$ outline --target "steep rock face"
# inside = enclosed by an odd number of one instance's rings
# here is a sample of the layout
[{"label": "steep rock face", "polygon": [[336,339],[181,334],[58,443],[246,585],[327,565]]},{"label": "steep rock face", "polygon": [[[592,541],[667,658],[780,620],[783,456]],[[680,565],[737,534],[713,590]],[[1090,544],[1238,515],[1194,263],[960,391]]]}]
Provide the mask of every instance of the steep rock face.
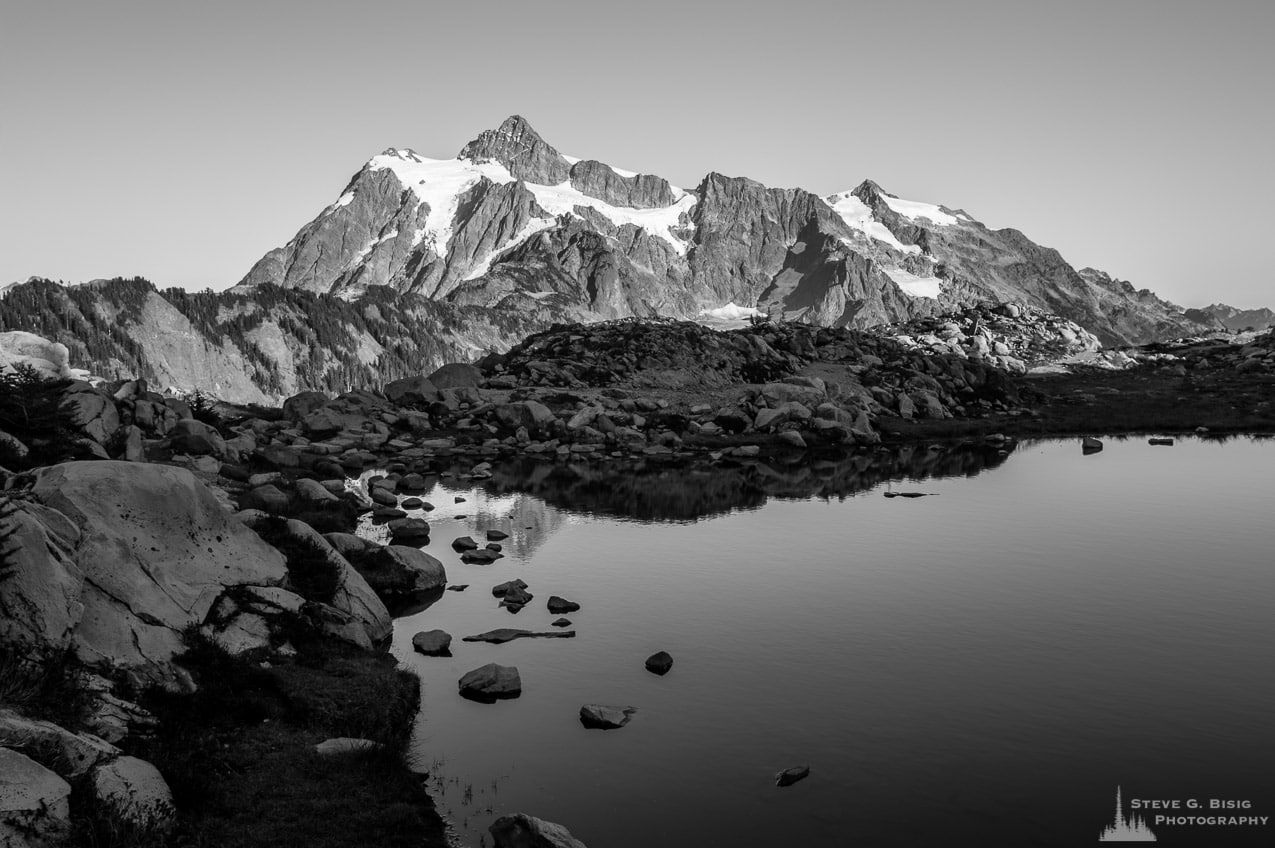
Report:
[{"label": "steep rock face", "polygon": [[415,247],[412,239],[431,209],[418,203],[393,171],[369,165],[354,176],[338,200],[308,224],[285,246],[271,251],[251,268],[244,280],[245,285],[270,284],[319,292],[355,285],[363,278],[392,279],[402,268]]},{"label": "steep rock face", "polygon": [[460,151],[459,157],[476,161],[489,160],[499,162],[517,179],[544,185],[558,185],[571,177],[571,163],[554,148],[542,139],[524,118],[518,115],[508,117],[497,129],[484,131]]},{"label": "steep rock face", "polygon": [[668,181],[653,175],[638,174],[630,176],[622,175],[610,166],[595,160],[584,160],[573,165],[570,172],[571,185],[583,193],[617,207],[648,208],[660,208],[672,206],[678,199]]},{"label": "steep rock face", "polygon": [[783,267],[789,251],[810,223],[817,222],[837,234],[849,235],[843,226],[838,226],[826,204],[814,195],[799,189],[773,189],[746,178],[732,178],[716,173],[707,176],[698,189],[699,200],[694,213],[696,237],[690,260],[695,270],[695,282],[707,300],[751,305]]},{"label": "steep rock face", "polygon": [[[254,380],[253,369],[246,366],[236,351],[216,342],[196,331],[190,320],[154,291],[147,293],[137,318],[128,322],[133,327],[130,336],[135,344],[146,349],[156,384],[160,386],[199,387],[216,396],[239,398],[247,402],[263,402],[268,398]],[[102,300],[102,307],[113,321],[124,323],[127,319],[120,310],[113,310],[110,301]]]}]

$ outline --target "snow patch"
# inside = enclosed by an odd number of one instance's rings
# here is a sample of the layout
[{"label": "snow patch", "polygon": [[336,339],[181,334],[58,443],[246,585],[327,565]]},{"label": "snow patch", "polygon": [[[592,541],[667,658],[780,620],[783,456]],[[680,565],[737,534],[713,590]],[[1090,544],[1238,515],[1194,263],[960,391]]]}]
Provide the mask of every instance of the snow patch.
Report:
[{"label": "snow patch", "polygon": [[577,164],[583,160],[581,158],[572,156],[565,154],[558,154],[570,164],[573,165]]},{"label": "snow patch", "polygon": [[412,190],[421,204],[427,204],[429,209],[424,226],[413,235],[413,248],[429,237],[432,241],[433,250],[440,256],[445,256],[452,233],[452,225],[460,197],[483,177],[502,184],[515,181],[507,169],[495,162],[477,163],[461,159],[435,160],[423,158],[409,150],[399,150],[392,154],[384,154],[374,157],[367,165],[372,170],[390,169],[402,184]]},{"label": "snow patch", "polygon": [[922,297],[935,299],[939,297],[941,280],[934,276],[920,277],[897,267],[896,269],[885,269],[885,272],[903,293],[911,297]]},{"label": "snow patch", "polygon": [[649,233],[666,241],[682,256],[687,252],[688,244],[672,234],[671,229],[678,226],[682,212],[688,212],[697,202],[693,196],[683,193],[673,205],[662,208],[639,209],[628,207],[616,207],[582,193],[567,181],[557,186],[545,186],[527,183],[527,188],[534,194],[539,205],[552,215],[575,215],[575,206],[590,207],[618,226],[629,224],[642,228]]},{"label": "snow patch", "polygon": [[937,205],[923,202],[905,200],[882,193],[881,196],[885,203],[894,211],[904,217],[915,220],[923,218],[938,226],[950,226],[958,223],[958,219],[954,216],[941,210]]},{"label": "snow patch", "polygon": [[916,255],[922,252],[918,245],[905,245],[883,224],[873,218],[870,208],[851,192],[847,191],[825,197],[826,201],[848,226],[861,232],[875,240],[880,241],[901,252]]},{"label": "snow patch", "polygon": [[334,210],[348,205],[353,201],[355,194],[353,191],[348,191],[343,194],[330,206],[328,211],[334,211]]},{"label": "snow patch", "polygon": [[755,316],[759,317],[765,315],[762,311],[754,307],[739,306],[730,301],[725,306],[701,310],[698,315],[712,319],[731,321],[741,320]]}]

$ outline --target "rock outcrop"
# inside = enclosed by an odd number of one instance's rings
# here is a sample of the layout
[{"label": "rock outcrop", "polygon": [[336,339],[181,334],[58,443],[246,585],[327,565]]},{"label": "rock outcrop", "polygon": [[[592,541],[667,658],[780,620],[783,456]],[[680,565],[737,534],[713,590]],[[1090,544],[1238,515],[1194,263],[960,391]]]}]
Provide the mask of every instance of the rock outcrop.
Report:
[{"label": "rock outcrop", "polygon": [[31,511],[21,522],[33,541],[45,534],[48,566],[67,574],[46,597],[45,631],[59,645],[71,620],[70,646],[87,665],[133,670],[149,678],[169,683],[181,675],[171,662],[182,649],[181,630],[202,623],[220,595],[229,587],[278,585],[286,577],[283,556],[228,514],[209,489],[183,468],[123,462],[71,462],[38,470],[30,496],[48,511]]}]

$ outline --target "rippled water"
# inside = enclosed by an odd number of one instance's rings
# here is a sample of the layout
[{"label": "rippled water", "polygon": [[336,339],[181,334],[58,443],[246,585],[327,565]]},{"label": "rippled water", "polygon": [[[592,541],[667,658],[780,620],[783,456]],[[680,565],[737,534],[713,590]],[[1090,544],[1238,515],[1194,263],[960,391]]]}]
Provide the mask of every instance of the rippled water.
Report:
[{"label": "rippled water", "polygon": [[[1086,457],[1075,440],[1022,445],[1015,452],[917,450],[784,467],[759,462],[705,472],[639,467],[617,476],[578,466],[504,468],[480,485],[445,480],[424,497],[434,503],[432,553],[445,562],[451,582],[470,585],[396,622],[394,652],[424,680],[414,753],[460,839],[473,846],[491,843],[485,828],[499,814],[521,810],[565,825],[590,847],[848,845],[1091,845],[1111,819],[1116,785],[1130,798],[1250,800],[1256,815],[1275,816],[1271,713],[1275,698],[1275,583],[1270,530],[1275,443],[1247,439],[1156,447],[1133,438]],[[575,638],[472,645],[460,637],[499,627],[552,629],[545,601],[553,593],[580,602]],[[456,680],[488,661],[519,667],[525,691],[519,699],[483,705],[459,698]],[[1165,844],[1269,844],[1275,828],[1153,826]],[[490,528],[510,532],[505,558],[490,566],[462,565],[449,542]],[[589,701],[637,707],[630,725],[610,732],[583,728],[577,710]],[[519,576],[536,598],[517,616],[499,608],[489,588]],[[453,658],[414,655],[410,636],[435,627],[454,635]],[[670,651],[676,664],[665,678],[647,673],[642,660],[657,649]],[[777,770],[809,763],[811,777],[783,790],[773,785]],[[931,498],[885,498],[886,491],[925,491]]]}]

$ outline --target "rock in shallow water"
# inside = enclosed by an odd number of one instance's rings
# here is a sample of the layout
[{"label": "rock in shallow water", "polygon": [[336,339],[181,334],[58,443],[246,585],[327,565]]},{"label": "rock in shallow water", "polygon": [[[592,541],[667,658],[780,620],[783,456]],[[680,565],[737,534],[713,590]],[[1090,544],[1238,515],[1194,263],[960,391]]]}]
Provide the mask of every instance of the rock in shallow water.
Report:
[{"label": "rock in shallow water", "polygon": [[670,670],[673,664],[673,658],[667,652],[661,651],[652,655],[646,659],[645,664],[646,669],[658,675],[664,675]]},{"label": "rock in shallow water", "polygon": [[810,772],[810,768],[807,764],[786,769],[776,774],[776,786],[781,787],[789,786],[807,777]]},{"label": "rock in shallow water", "polygon": [[494,841],[495,848],[588,848],[585,844],[574,838],[566,828],[560,825],[520,813],[499,817],[489,828]]},{"label": "rock in shallow water", "polygon": [[517,668],[490,663],[466,673],[459,681],[459,691],[462,697],[482,702],[493,702],[498,699],[516,698],[521,694],[521,681]]},{"label": "rock in shallow water", "polygon": [[595,729],[616,729],[622,727],[628,723],[637,709],[630,706],[612,706],[596,704],[586,704],[580,708],[580,720],[585,727]]},{"label": "rock in shallow water", "polygon": [[1085,437],[1082,441],[1082,452],[1086,454],[1097,452],[1103,450],[1103,443],[1098,439],[1090,437]]},{"label": "rock in shallow water", "polygon": [[575,631],[541,632],[510,628],[500,628],[475,635],[463,637],[462,641],[469,642],[485,642],[493,644],[501,644],[521,638],[575,638]]},{"label": "rock in shallow water", "polygon": [[419,632],[413,636],[412,643],[415,650],[420,653],[429,656],[450,656],[450,646],[452,639],[451,635],[442,630],[434,630]]},{"label": "rock in shallow water", "polygon": [[551,614],[560,615],[577,611],[581,608],[579,603],[573,602],[556,595],[549,598],[547,604],[548,610]]}]

